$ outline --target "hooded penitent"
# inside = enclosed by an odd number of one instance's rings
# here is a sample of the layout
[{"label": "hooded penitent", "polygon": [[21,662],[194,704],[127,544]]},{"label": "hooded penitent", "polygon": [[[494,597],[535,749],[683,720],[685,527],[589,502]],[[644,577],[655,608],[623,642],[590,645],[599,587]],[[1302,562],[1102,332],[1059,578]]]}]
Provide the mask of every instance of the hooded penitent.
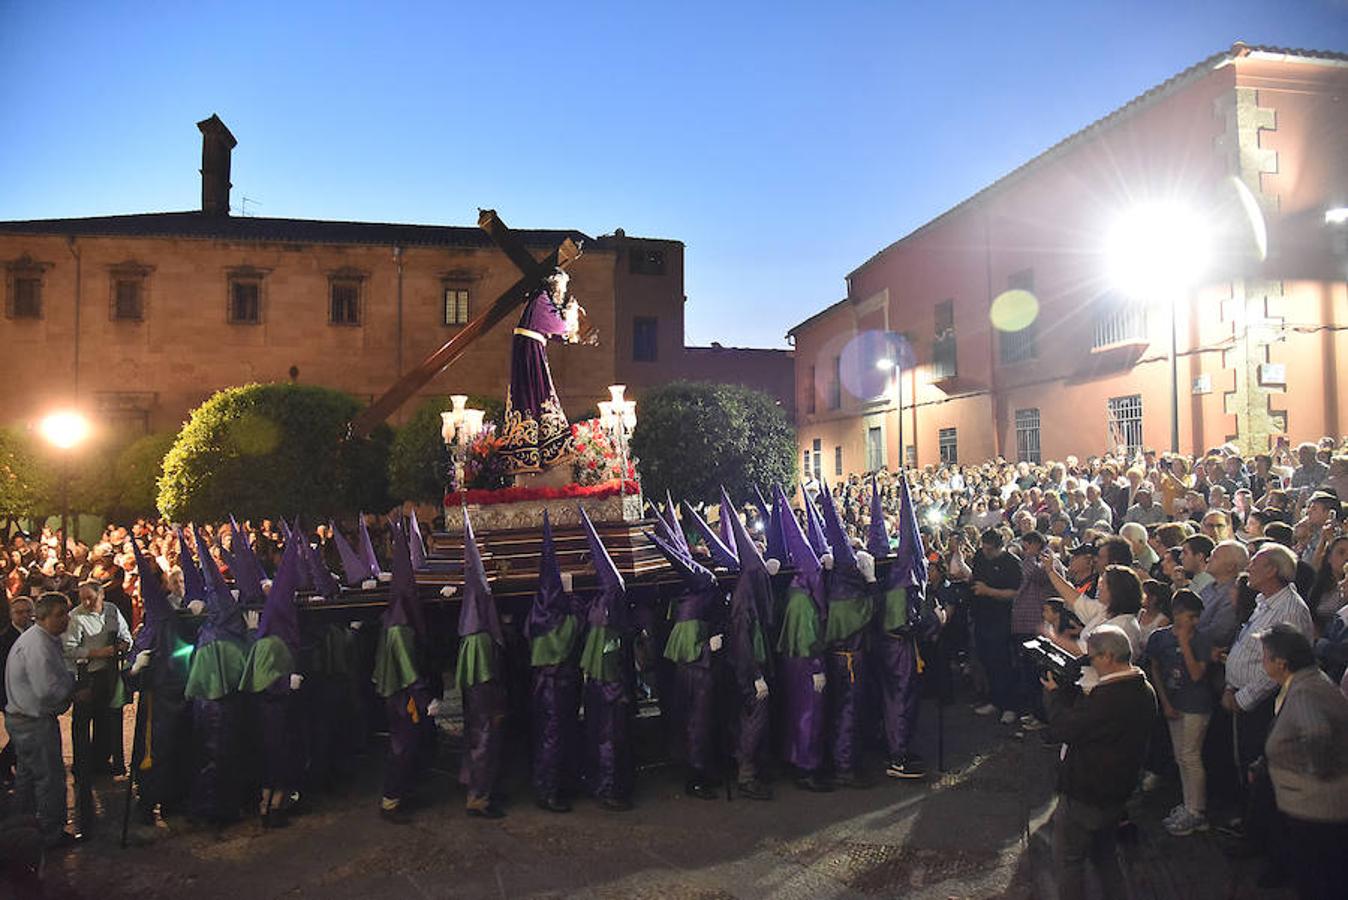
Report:
[{"label": "hooded penitent", "polygon": [[375,553],[371,537],[363,513],[358,513],[358,533],[359,545],[358,552],[362,562],[369,572],[369,577],[377,579],[382,570]]},{"label": "hooded penitent", "polygon": [[677,663],[690,663],[701,659],[708,636],[709,622],[719,611],[714,607],[723,595],[713,574],[678,548],[669,544],[657,535],[646,533],[647,538],[653,543],[684,582],[684,589],[674,602],[674,625],[666,642],[665,657]]},{"label": "hooded penitent", "polygon": [[878,484],[874,474],[871,480],[870,521],[868,526],[867,549],[876,560],[889,557],[891,551]]},{"label": "hooded penitent", "polygon": [[690,548],[677,514],[677,508],[669,491],[667,489],[664,516],[668,531],[667,539],[686,554],[690,554]]},{"label": "hooded penitent", "polygon": [[827,581],[827,594],[829,606],[825,643],[831,645],[846,641],[861,632],[870,620],[873,610],[874,559],[863,550],[861,555],[854,551],[844,529],[831,493],[825,488],[820,494],[823,530],[832,550],[834,560],[833,568]]},{"label": "hooded penitent", "polygon": [[184,588],[183,595],[184,604],[196,601],[202,601],[206,599],[207,586],[202,569],[193,559],[193,555],[181,526],[174,526],[179,548],[179,565],[182,571]]},{"label": "hooded penitent", "polygon": [[[806,535],[812,549],[817,556],[822,557],[831,552],[830,541],[824,530],[816,504],[809,498],[808,493],[801,491],[804,499],[803,504],[806,516]],[[821,488],[819,496],[819,502],[823,502],[826,489]]]},{"label": "hooded penitent", "polygon": [[369,565],[344,537],[334,521],[330,521],[330,527],[342,564],[344,582],[350,587],[359,588],[364,581],[376,577],[370,573]]},{"label": "hooded penitent", "polygon": [[240,607],[226,586],[210,553],[198,537],[197,543],[198,553],[202,562],[206,587],[204,620],[198,632],[196,650],[192,657],[185,694],[189,700],[218,700],[237,690],[245,662],[246,627]]},{"label": "hooded penitent", "polygon": [[422,606],[413,574],[408,542],[400,529],[395,528],[393,536],[392,581],[387,605],[381,618],[383,629],[377,650],[373,676],[377,695],[387,697],[413,684],[419,676],[417,647],[426,637]]},{"label": "hooded penitent", "polygon": [[885,606],[882,623],[885,631],[893,631],[917,624],[916,620],[927,581],[927,564],[906,475],[900,475],[900,490],[899,540],[894,559],[884,583]]},{"label": "hooded penitent", "polygon": [[[526,636],[532,641],[543,639],[547,636],[557,634],[560,629],[568,630],[570,637],[562,642],[569,648],[576,635],[579,624],[574,614],[574,600],[565,590],[555,548],[554,537],[549,515],[545,509],[544,514],[542,549],[540,560],[539,581],[525,626]],[[554,662],[539,662],[536,658],[533,665],[550,665]]]},{"label": "hooded penitent", "polygon": [[619,648],[621,637],[627,626],[627,606],[625,582],[599,537],[584,507],[579,507],[580,519],[585,532],[597,583],[597,590],[590,602],[587,620],[589,628],[580,666],[590,678],[608,681],[620,681]]},{"label": "hooded penitent", "polygon": [[138,573],[143,610],[142,624],[136,634],[130,654],[133,659],[140,651],[149,650],[154,652],[153,664],[160,665],[166,652],[171,652],[176,640],[173,630],[174,612],[163,584],[161,570],[142,553],[137,540],[134,536],[130,538]]},{"label": "hooded penitent", "polygon": [[232,514],[230,520],[233,538],[231,549],[231,572],[242,601],[246,603],[257,603],[264,599],[263,585],[266,575],[249,542],[247,534],[238,524]]},{"label": "hooded penitent", "polygon": [[[313,573],[308,562],[308,555],[304,547],[301,546],[299,556],[297,593],[315,593],[315,584],[313,578]],[[283,543],[287,548],[295,539],[295,533],[283,517],[279,521]]]},{"label": "hooded penitent", "polygon": [[578,717],[580,678],[577,658],[581,626],[574,598],[566,589],[557,557],[550,518],[545,509],[538,585],[525,626],[526,635],[530,640],[530,662],[532,671],[531,732],[533,751],[531,778],[536,795],[546,802],[558,802],[578,759]]},{"label": "hooded penitent", "polygon": [[786,551],[784,534],[780,520],[777,514],[776,504],[767,501],[759,490],[755,487],[756,504],[759,509],[763,524],[765,548],[764,556],[766,560],[776,560],[779,567],[789,563]]},{"label": "hooded penitent", "polygon": [[717,532],[685,501],[683,504],[685,520],[691,522],[694,529],[703,540],[707,547],[714,566],[733,570],[737,568],[738,564],[734,551],[722,541]]},{"label": "hooded penitent", "polygon": [[458,684],[462,688],[497,678],[496,651],[503,643],[498,615],[469,517],[466,508],[463,513],[464,523],[464,581],[458,625],[460,644],[457,672]]},{"label": "hooded penitent", "polygon": [[295,595],[298,582],[299,554],[298,546],[293,542],[286,549],[262,609],[256,640],[249,650],[240,684],[240,690],[252,693],[264,691],[280,680],[296,673],[296,661],[300,647],[300,635]]},{"label": "hooded penitent", "polygon": [[298,517],[294,529],[294,539],[300,543],[301,563],[307,571],[314,591],[325,599],[332,600],[340,594],[340,585],[328,568],[317,549],[310,542]]},{"label": "hooded penitent", "polygon": [[424,544],[415,509],[410,512],[408,524],[408,535],[412,567],[415,572],[425,569],[427,564]]},{"label": "hooded penitent", "polygon": [[787,722],[785,732],[785,761],[805,772],[814,772],[823,762],[823,731],[825,712],[822,696],[823,676],[822,650],[823,622],[827,611],[821,564],[791,510],[784,493],[779,486],[776,491],[777,514],[785,539],[786,553],[795,572],[788,590],[777,647],[780,653]]}]

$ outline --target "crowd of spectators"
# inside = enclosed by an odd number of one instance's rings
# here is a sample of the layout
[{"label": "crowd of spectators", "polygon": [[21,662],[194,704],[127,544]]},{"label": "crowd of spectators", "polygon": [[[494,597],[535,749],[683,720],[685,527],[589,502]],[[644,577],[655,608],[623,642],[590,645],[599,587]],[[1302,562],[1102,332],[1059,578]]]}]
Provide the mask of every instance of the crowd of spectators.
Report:
[{"label": "crowd of spectators", "polygon": [[[1292,880],[1304,896],[1341,896],[1344,885],[1330,867],[1331,849],[1348,843],[1348,520],[1348,446],[1327,438],[1269,454],[1244,455],[1230,443],[1196,458],[1148,451],[1033,464],[999,459],[976,466],[940,465],[907,472],[935,593],[950,613],[944,643],[964,651],[979,698],[974,712],[995,717],[1021,735],[1038,731],[1067,746],[1060,789],[1071,835],[1112,832],[1119,809],[1101,813],[1102,780],[1117,771],[1120,747],[1138,746],[1137,789],[1150,792],[1175,784],[1178,801],[1162,824],[1176,839],[1217,826],[1232,836],[1231,854],[1269,856],[1265,883]],[[1117,727],[1096,730],[1108,738],[1073,748],[1082,732],[1054,722],[1055,694],[1022,645],[1043,639],[1087,663],[1075,692],[1088,697],[1097,684],[1135,674],[1152,685],[1155,711],[1124,740],[1117,732],[1119,713],[1100,714]],[[880,490],[886,517],[898,516],[898,478],[884,471],[850,476],[831,486],[857,539],[867,535],[872,483]],[[1096,843],[1063,839],[1077,864],[1113,858]],[[816,494],[821,485],[809,478],[805,493]]]}]

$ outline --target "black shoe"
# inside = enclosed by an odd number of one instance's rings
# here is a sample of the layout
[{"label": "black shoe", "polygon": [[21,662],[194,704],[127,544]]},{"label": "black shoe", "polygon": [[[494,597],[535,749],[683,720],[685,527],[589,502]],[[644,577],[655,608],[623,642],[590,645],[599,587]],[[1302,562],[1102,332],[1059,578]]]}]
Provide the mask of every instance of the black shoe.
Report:
[{"label": "black shoe", "polygon": [[689,796],[705,800],[714,800],[718,799],[719,795],[718,789],[708,782],[698,780],[689,780],[685,786],[685,794]]},{"label": "black shoe", "polygon": [[819,793],[830,792],[833,790],[833,785],[825,781],[814,774],[810,774],[797,778],[796,783],[797,787],[803,790]]},{"label": "black shoe", "polygon": [[466,813],[468,817],[494,820],[504,818],[505,812],[493,803],[489,803],[485,806],[481,807],[471,807],[467,808]]},{"label": "black shoe", "polygon": [[380,817],[382,821],[392,824],[401,825],[411,824],[412,820],[411,813],[407,810],[403,804],[391,808],[381,807],[380,812]]},{"label": "black shoe", "polygon": [[613,812],[621,812],[630,811],[633,807],[632,802],[628,799],[616,797],[600,797],[599,802],[601,808]]},{"label": "black shoe", "polygon": [[558,813],[568,813],[572,811],[572,806],[566,801],[556,796],[550,797],[538,797],[537,804],[542,810]]},{"label": "black shoe", "polygon": [[837,772],[833,778],[832,782],[834,786],[839,788],[862,789],[867,789],[873,786],[870,780],[859,775],[852,771]]},{"label": "black shoe", "polygon": [[756,779],[751,780],[739,783],[738,788],[739,794],[746,799],[767,801],[773,799],[773,794],[770,787]]},{"label": "black shoe", "polygon": [[891,761],[886,768],[886,775],[893,778],[914,780],[926,778],[926,771],[920,758],[913,754]]}]

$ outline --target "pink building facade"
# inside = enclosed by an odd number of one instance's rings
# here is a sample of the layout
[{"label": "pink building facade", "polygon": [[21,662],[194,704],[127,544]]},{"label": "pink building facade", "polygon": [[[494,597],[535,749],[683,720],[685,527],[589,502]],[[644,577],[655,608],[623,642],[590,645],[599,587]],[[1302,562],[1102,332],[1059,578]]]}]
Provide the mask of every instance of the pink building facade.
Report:
[{"label": "pink building facade", "polygon": [[[1172,448],[1172,407],[1177,413],[1179,451],[1192,454],[1233,439],[1251,453],[1285,437],[1294,442],[1348,433],[1348,389],[1338,387],[1339,370],[1348,371],[1348,181],[1348,55],[1235,45],[1157,86],[877,253],[847,276],[847,296],[795,327],[797,418],[802,464],[826,477],[907,464],[977,463],[990,458],[1048,460],[1127,447]],[[1119,271],[1117,223],[1141,207],[1193,217],[1179,235],[1180,258]],[[1172,327],[1174,335],[1177,404],[1172,404]],[[1156,221],[1157,234],[1175,228],[1175,221]]]}]

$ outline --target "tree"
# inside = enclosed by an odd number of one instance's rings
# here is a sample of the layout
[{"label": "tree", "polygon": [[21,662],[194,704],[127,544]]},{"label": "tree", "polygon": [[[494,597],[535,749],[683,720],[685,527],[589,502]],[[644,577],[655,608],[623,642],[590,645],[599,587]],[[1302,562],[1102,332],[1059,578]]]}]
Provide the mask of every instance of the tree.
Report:
[{"label": "tree", "polygon": [[150,433],[128,444],[118,455],[114,467],[114,479],[119,491],[116,508],[123,518],[154,516],[157,507],[158,483],[163,471],[164,458],[175,443],[179,433],[175,431]]},{"label": "tree", "polygon": [[777,483],[788,489],[795,481],[795,434],[784,412],[770,395],[738,385],[724,385],[696,382],[677,382],[646,392],[639,406],[637,425],[630,445],[648,496],[662,497],[667,489],[677,498],[706,502],[717,500],[722,484],[739,502],[747,499],[755,485],[766,489]]},{"label": "tree", "polygon": [[33,437],[15,428],[0,428],[0,517],[9,518],[29,517],[46,511],[46,500],[53,488],[54,476],[42,455],[35,451]]},{"label": "tree", "polygon": [[392,431],[383,425],[367,439],[348,438],[348,425],[361,405],[350,395],[323,387],[291,384],[252,384],[219,391],[194,411],[165,458],[157,503],[162,514],[176,521],[217,520],[231,513],[252,518],[281,515],[327,516],[363,510],[385,510],[391,506],[387,489],[387,460]]},{"label": "tree", "polygon": [[[453,408],[448,396],[435,396],[424,401],[394,436],[388,462],[388,480],[390,493],[395,499],[438,504],[442,502],[445,492],[450,461],[448,450],[441,435],[441,413]],[[468,406],[486,411],[485,420],[495,423],[499,429],[504,413],[504,405],[500,399],[475,395],[469,397]]]}]

